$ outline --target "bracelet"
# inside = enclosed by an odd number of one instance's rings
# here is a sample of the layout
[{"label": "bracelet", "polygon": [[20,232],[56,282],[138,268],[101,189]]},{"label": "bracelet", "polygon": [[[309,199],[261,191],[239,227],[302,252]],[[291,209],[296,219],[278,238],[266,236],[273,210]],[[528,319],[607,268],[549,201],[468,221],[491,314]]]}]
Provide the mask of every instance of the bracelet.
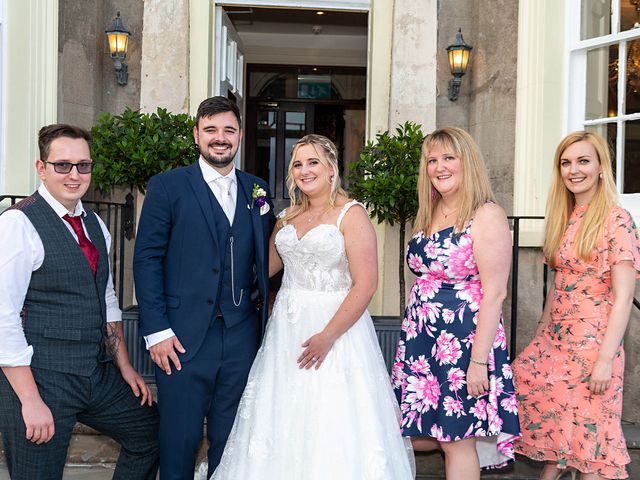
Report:
[{"label": "bracelet", "polygon": [[481,362],[476,360],[472,358],[471,357],[470,361],[475,364],[483,366],[488,366],[489,364],[490,363]]}]

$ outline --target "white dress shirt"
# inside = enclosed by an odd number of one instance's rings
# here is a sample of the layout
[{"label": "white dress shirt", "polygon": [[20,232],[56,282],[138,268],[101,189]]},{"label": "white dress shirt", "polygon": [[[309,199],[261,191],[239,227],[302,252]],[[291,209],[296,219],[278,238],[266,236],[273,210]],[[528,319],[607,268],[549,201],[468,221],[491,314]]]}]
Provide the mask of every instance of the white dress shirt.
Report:
[{"label": "white dress shirt", "polygon": [[[0,340],[0,365],[9,367],[30,365],[34,347],[28,345],[23,330],[20,315],[33,272],[40,268],[44,260],[44,246],[34,226],[22,211],[15,209],[0,215]],[[107,322],[121,321],[122,317],[113,285],[110,265],[105,295]],[[43,183],[37,191],[61,219],[66,214],[73,216],[87,215],[80,200],[74,212],[68,212],[66,208],[50,195]],[[108,253],[110,249],[111,237],[103,221],[96,215],[105,239]],[[77,236],[67,221],[63,222],[77,241]]]},{"label": "white dress shirt", "polygon": [[[222,189],[222,183],[216,180],[223,176],[210,165],[200,156],[199,161],[199,165],[204,179],[220,205],[222,205],[222,199],[223,195],[230,195],[234,206],[237,201],[237,181],[235,167],[225,176],[231,179],[230,188],[228,192]],[[160,342],[175,335],[172,329],[170,328],[145,336],[144,337],[147,349]],[[233,222],[231,217],[230,222]]]}]

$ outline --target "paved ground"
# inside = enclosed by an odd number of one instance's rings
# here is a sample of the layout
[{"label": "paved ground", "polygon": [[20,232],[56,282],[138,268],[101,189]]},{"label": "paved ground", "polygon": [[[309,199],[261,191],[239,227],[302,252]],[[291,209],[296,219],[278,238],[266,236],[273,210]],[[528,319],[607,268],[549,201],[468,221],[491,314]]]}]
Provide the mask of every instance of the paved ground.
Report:
[{"label": "paved ground", "polygon": [[[77,463],[68,463],[63,480],[108,480],[112,478],[114,466],[107,459],[114,460],[114,448],[118,446],[97,435],[86,434],[74,436],[69,454]],[[484,472],[481,480],[536,480],[542,465],[519,456],[517,461],[511,469],[494,473]],[[416,462],[418,474],[415,480],[444,480],[444,465],[441,454],[437,452],[431,453],[417,453]],[[630,480],[640,480],[640,425],[623,425],[631,459],[631,463],[628,467]],[[10,480],[4,460],[4,453],[0,451],[0,480]]]}]

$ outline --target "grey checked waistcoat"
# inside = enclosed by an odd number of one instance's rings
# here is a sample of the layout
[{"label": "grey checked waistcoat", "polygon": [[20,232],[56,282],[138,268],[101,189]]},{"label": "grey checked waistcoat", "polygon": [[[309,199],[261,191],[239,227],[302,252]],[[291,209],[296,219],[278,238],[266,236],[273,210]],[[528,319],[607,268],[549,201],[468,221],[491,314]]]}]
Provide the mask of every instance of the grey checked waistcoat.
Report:
[{"label": "grey checked waistcoat", "polygon": [[33,224],[44,246],[44,261],[40,268],[33,272],[24,303],[23,318],[23,328],[27,341],[34,349],[31,365],[33,367],[86,376],[91,374],[99,362],[108,361],[104,348],[103,335],[106,317],[105,291],[108,278],[108,256],[104,236],[94,212],[89,211],[83,220],[90,239],[100,253],[95,277],[84,254],[61,218],[37,192],[12,207],[21,210]]}]

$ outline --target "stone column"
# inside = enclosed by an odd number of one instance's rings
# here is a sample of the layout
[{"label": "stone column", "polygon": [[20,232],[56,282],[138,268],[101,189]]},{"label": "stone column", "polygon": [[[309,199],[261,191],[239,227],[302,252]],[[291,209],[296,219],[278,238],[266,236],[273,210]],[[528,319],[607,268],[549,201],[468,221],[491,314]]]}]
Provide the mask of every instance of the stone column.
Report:
[{"label": "stone column", "polygon": [[173,113],[187,112],[189,105],[189,0],[145,0],[144,4],[141,75],[140,109],[145,112],[155,112],[158,107],[162,107]]}]

